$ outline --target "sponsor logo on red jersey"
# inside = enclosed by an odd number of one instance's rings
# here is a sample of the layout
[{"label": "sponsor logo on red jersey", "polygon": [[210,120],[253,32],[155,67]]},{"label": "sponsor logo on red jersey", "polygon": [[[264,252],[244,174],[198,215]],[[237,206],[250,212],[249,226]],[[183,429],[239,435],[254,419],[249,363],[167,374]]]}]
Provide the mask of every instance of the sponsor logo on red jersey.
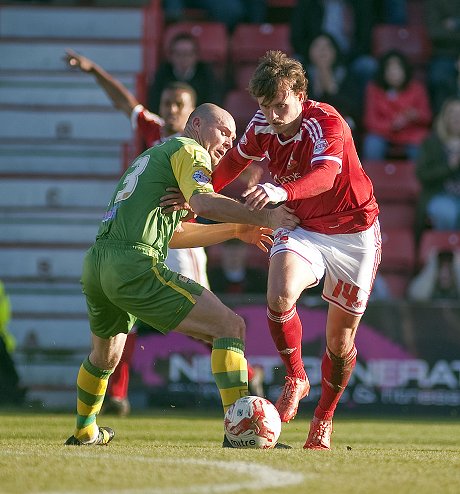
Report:
[{"label": "sponsor logo on red jersey", "polygon": [[288,183],[296,180],[300,178],[301,174],[297,172],[295,172],[291,174],[286,176],[281,176],[275,175],[272,179],[276,182],[274,183],[283,184]]}]

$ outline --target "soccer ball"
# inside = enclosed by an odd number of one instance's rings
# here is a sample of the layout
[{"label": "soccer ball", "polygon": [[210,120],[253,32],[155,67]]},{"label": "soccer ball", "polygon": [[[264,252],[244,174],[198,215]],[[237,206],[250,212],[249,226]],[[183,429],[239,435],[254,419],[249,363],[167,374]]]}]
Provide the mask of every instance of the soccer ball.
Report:
[{"label": "soccer ball", "polygon": [[224,420],[224,428],[226,437],[235,448],[269,449],[275,447],[281,432],[281,420],[278,412],[274,405],[267,399],[256,396],[247,396],[239,399],[227,410]]}]

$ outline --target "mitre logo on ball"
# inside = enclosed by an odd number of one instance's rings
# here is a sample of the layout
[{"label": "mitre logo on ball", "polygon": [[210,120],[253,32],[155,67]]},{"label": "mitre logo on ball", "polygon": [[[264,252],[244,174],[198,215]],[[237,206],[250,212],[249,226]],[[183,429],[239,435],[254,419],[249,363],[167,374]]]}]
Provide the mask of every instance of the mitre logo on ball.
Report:
[{"label": "mitre logo on ball", "polygon": [[274,405],[267,399],[256,396],[246,396],[238,400],[227,410],[224,420],[224,425],[225,435],[234,448],[270,449],[275,447],[281,432],[281,420],[278,412]]}]

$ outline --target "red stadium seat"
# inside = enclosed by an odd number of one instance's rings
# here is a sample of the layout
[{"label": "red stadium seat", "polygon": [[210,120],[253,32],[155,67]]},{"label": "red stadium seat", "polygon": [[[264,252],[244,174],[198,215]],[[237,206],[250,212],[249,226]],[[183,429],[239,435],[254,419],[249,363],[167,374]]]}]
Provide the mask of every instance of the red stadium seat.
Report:
[{"label": "red stadium seat", "polygon": [[265,54],[267,50],[280,50],[288,54],[292,54],[292,49],[290,43],[290,28],[288,24],[284,23],[278,24],[241,24],[237,25],[230,39],[230,56],[233,64],[237,64],[246,63],[253,64],[257,63],[258,59]]},{"label": "red stadium seat", "polygon": [[389,290],[392,297],[398,299],[405,297],[408,286],[411,279],[411,276],[405,273],[401,274],[395,273],[387,273],[382,276]]},{"label": "red stadium seat", "polygon": [[250,80],[257,66],[257,63],[252,64],[248,63],[238,64],[234,65],[233,70],[233,76],[235,88],[241,90],[247,90]]},{"label": "red stadium seat", "polygon": [[243,90],[232,90],[227,93],[224,100],[223,107],[233,115],[236,123],[238,136],[241,136],[244,132],[250,120],[258,109],[258,103],[251,97],[247,91]]},{"label": "red stadium seat", "polygon": [[414,235],[411,229],[388,229],[382,232],[382,259],[380,268],[383,274],[390,273],[395,273],[399,275],[406,274],[412,274],[415,266],[415,244]]},{"label": "red stadium seat", "polygon": [[392,25],[388,24],[377,24],[372,31],[372,53],[375,57],[379,57],[389,50],[399,50],[408,57],[409,61],[416,65],[423,65],[429,60],[431,53],[431,42],[428,36],[425,26],[421,24],[413,24],[405,26]]},{"label": "red stadium seat", "polygon": [[423,266],[427,261],[430,255],[433,250],[439,251],[443,250],[456,251],[460,251],[460,231],[449,231],[427,230],[422,234],[418,256],[418,262],[420,266]]},{"label": "red stadium seat", "polygon": [[381,161],[367,161],[363,163],[364,170],[373,182],[375,195],[378,201],[414,202],[418,197],[420,190],[420,184],[415,174],[415,164],[410,161],[399,161],[401,160],[387,161],[383,160]]},{"label": "red stadium seat", "polygon": [[185,21],[168,25],[165,30],[163,38],[163,55],[166,56],[170,42],[176,36],[181,33],[187,33],[191,34],[197,39],[200,51],[200,58],[204,61],[209,63],[226,64],[228,55],[228,49],[229,41],[227,31],[224,23],[216,22],[189,22]]},{"label": "red stadium seat", "polygon": [[409,203],[380,201],[379,204],[380,211],[379,215],[379,219],[383,230],[399,228],[408,228],[410,229],[414,227],[416,212],[416,208],[415,204]]}]

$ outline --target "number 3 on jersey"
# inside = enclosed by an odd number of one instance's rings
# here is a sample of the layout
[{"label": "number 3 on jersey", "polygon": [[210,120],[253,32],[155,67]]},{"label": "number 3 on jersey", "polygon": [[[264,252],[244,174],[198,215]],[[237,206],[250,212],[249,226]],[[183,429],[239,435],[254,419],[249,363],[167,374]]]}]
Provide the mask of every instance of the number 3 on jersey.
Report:
[{"label": "number 3 on jersey", "polygon": [[132,169],[125,177],[123,183],[123,187],[116,195],[114,202],[114,204],[121,201],[125,200],[131,196],[134,191],[136,187],[138,182],[138,178],[145,170],[149,160],[151,156],[143,156],[135,161],[131,167]]}]

